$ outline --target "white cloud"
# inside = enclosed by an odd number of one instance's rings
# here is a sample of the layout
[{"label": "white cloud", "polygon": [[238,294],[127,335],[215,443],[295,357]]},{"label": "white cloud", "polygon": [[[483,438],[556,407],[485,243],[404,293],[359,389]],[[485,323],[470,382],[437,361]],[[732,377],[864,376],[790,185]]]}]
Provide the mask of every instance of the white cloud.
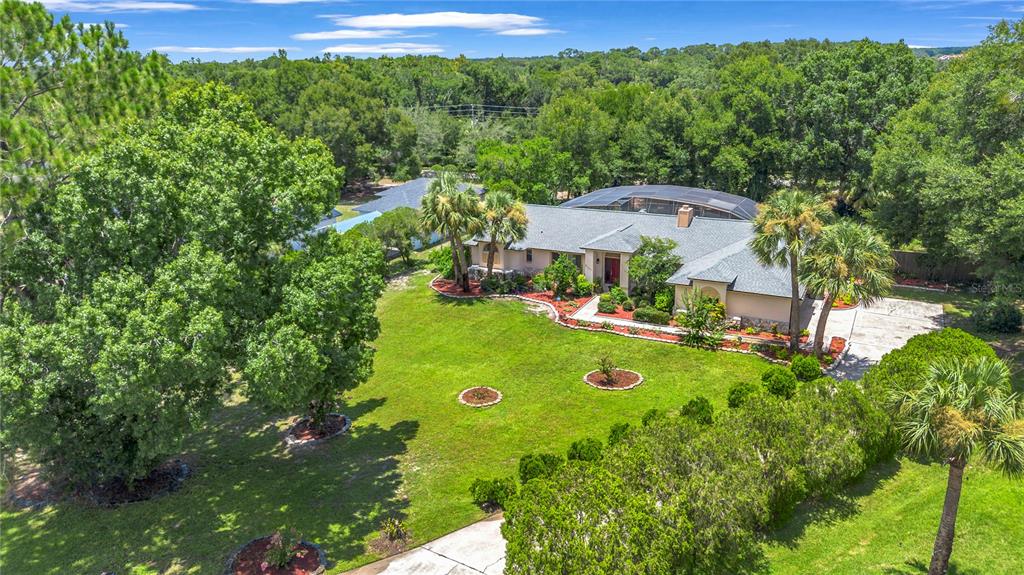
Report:
[{"label": "white cloud", "polygon": [[345,44],[328,47],[323,49],[323,52],[337,54],[437,54],[443,52],[443,48],[435,44],[407,43],[385,43],[383,44]]},{"label": "white cloud", "polygon": [[924,45],[908,44],[907,47],[913,49],[915,49],[934,48],[935,46],[928,45]]},{"label": "white cloud", "polygon": [[100,13],[123,12],[177,11],[186,11],[200,9],[197,5],[188,3],[141,0],[120,0],[93,2],[78,0],[40,0],[47,9],[71,12],[95,12]]},{"label": "white cloud", "polygon": [[[105,26],[106,22],[81,22],[82,25],[86,27],[95,26]],[[127,24],[119,23],[114,23],[115,29],[125,29],[130,27]]]},{"label": "white cloud", "polygon": [[[254,4],[283,5],[304,3],[325,2],[331,0],[245,0],[246,2]],[[345,0],[335,0],[338,1],[347,1]]]},{"label": "white cloud", "polygon": [[157,46],[152,49],[158,52],[194,54],[221,53],[230,54],[262,53],[275,52],[282,49],[289,50],[296,50],[298,49],[272,46],[243,46],[221,47],[189,46]]},{"label": "white cloud", "polygon": [[506,36],[538,36],[558,33],[562,33],[562,30],[543,28],[511,28],[513,29],[501,30],[495,33],[499,35]]},{"label": "white cloud", "polygon": [[489,30],[495,31],[535,27],[543,24],[543,18],[511,13],[473,13],[449,11],[413,14],[394,13],[356,16],[344,16],[333,19],[340,26],[359,28],[403,29],[414,28],[459,28]]},{"label": "white cloud", "polygon": [[305,41],[318,40],[359,39],[375,39],[393,37],[409,37],[400,31],[383,29],[376,30],[360,29],[343,29],[338,30],[319,32],[299,33],[291,36],[292,39]]}]

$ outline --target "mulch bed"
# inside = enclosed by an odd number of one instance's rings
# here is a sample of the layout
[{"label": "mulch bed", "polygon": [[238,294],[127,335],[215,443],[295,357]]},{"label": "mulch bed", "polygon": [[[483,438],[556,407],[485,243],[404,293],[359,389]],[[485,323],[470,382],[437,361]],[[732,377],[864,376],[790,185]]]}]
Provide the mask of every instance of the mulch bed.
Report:
[{"label": "mulch bed", "polygon": [[407,547],[409,543],[409,538],[391,539],[382,533],[368,544],[370,551],[382,556],[390,556],[404,551]]},{"label": "mulch bed", "polygon": [[913,278],[897,278],[896,281],[897,285],[907,287],[923,288],[942,291],[946,291],[950,288],[947,283]]},{"label": "mulch bed", "polygon": [[350,429],[352,422],[347,416],[337,413],[329,413],[324,426],[322,430],[312,427],[310,419],[306,417],[299,419],[287,432],[284,440],[287,445],[294,446],[314,445],[345,433]]},{"label": "mulch bed", "polygon": [[486,407],[496,404],[502,400],[502,394],[498,391],[492,388],[484,386],[478,386],[464,390],[459,394],[458,399],[460,403],[473,407]]},{"label": "mulch bed", "polygon": [[552,291],[547,291],[543,292],[532,292],[521,294],[522,298],[545,303],[552,305],[557,311],[560,319],[564,320],[576,312],[579,308],[584,306],[593,296],[579,297],[580,298],[565,297],[557,301]]},{"label": "mulch bed", "polygon": [[130,484],[120,479],[109,481],[92,489],[89,495],[97,504],[105,506],[114,506],[122,504],[146,500],[168,493],[176,491],[184,481],[191,473],[191,468],[184,462],[180,460],[174,460],[165,463],[152,471],[146,476],[135,481]]},{"label": "mulch bed", "polygon": [[230,562],[226,574],[237,575],[317,575],[323,573],[326,568],[326,559],[319,548],[307,542],[301,542],[298,546],[295,557],[283,568],[278,568],[269,564],[264,567],[264,555],[270,544],[271,537],[267,536],[255,540],[247,544],[238,551]]},{"label": "mulch bed", "polygon": [[607,381],[604,375],[599,371],[595,370],[586,374],[583,379],[587,384],[600,389],[617,390],[624,390],[631,389],[639,385],[643,382],[643,377],[638,373],[633,371],[620,369],[614,369],[613,374],[612,381]]},{"label": "mulch bed", "polygon": [[479,281],[470,280],[470,291],[464,291],[459,283],[446,279],[440,278],[435,280],[430,284],[434,290],[444,295],[459,297],[478,297],[485,295],[482,289]]},{"label": "mulch bed", "polygon": [[858,301],[853,301],[850,303],[845,303],[839,300],[835,300],[831,306],[832,310],[846,310],[855,308],[860,305]]},{"label": "mulch bed", "polygon": [[621,306],[617,306],[615,312],[613,313],[596,312],[596,315],[604,317],[608,317],[633,321],[633,311],[628,311],[624,310]]}]

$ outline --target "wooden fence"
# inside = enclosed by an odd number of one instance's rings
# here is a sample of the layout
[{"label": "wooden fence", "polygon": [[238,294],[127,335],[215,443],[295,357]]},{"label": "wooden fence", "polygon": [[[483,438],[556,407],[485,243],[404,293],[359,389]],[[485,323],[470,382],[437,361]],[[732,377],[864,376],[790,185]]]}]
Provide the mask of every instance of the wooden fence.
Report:
[{"label": "wooden fence", "polygon": [[893,256],[896,262],[896,272],[898,276],[920,279],[953,283],[968,283],[977,281],[975,274],[977,266],[969,263],[957,261],[933,261],[926,252],[916,252],[893,250]]}]

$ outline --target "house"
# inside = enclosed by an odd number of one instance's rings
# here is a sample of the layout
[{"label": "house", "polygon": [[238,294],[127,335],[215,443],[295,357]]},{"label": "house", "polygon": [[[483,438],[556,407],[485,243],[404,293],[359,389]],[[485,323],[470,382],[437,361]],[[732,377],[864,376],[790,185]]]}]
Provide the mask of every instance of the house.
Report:
[{"label": "house", "polygon": [[334,217],[327,217],[322,220],[311,230],[303,235],[304,238],[294,239],[290,242],[293,249],[297,250],[301,250],[305,248],[304,237],[320,234],[330,229],[332,229],[339,233],[343,234],[361,224],[371,222],[382,215],[379,211],[371,211],[351,218],[339,221]]},{"label": "house", "polygon": [[[749,242],[754,233],[751,221],[696,216],[692,207],[682,206],[674,216],[614,210],[535,205],[526,205],[528,228],[524,240],[496,248],[494,263],[496,269],[531,275],[542,271],[562,254],[568,254],[585,276],[606,289],[616,285],[630,291],[629,261],[640,245],[642,236],[668,238],[676,242],[675,252],[684,262],[666,283],[674,288],[676,307],[681,308],[685,293],[695,289],[724,303],[729,317],[742,317],[747,323],[788,325],[791,290],[788,268],[763,266],[749,248]],[[481,236],[470,242],[473,265],[486,266],[489,244]]]},{"label": "house", "polygon": [[[355,211],[362,213],[377,212],[384,213],[400,207],[408,207],[418,210],[421,206],[422,199],[426,194],[434,178],[422,177],[386,189],[376,194],[377,198],[361,205],[353,207]],[[478,195],[483,194],[483,189],[479,186],[464,183],[459,185],[464,189],[469,189]]]}]

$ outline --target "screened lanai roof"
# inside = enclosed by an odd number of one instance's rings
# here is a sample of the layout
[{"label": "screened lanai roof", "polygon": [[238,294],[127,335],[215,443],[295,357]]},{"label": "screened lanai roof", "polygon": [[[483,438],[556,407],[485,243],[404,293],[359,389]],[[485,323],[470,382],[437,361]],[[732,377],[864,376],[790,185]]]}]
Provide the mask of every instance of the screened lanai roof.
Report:
[{"label": "screened lanai roof", "polygon": [[698,206],[704,206],[729,213],[738,218],[751,220],[757,215],[757,204],[751,199],[719,191],[697,188],[672,185],[637,185],[633,186],[622,186],[600,189],[560,204],[564,207],[591,208],[618,208],[629,202],[634,198],[640,198],[676,202]]}]

